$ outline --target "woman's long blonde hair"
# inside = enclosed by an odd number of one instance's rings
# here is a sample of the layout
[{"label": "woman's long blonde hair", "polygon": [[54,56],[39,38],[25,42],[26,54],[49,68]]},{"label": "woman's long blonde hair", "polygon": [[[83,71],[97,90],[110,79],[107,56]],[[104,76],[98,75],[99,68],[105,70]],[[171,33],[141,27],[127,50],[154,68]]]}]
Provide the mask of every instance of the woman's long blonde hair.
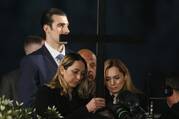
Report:
[{"label": "woman's long blonde hair", "polygon": [[62,95],[66,95],[69,94],[69,93],[71,89],[67,82],[65,81],[61,72],[61,69],[59,69],[63,67],[66,71],[70,66],[72,66],[75,61],[82,61],[85,65],[85,75],[83,80],[87,78],[87,65],[85,61],[79,54],[75,53],[69,53],[71,54],[67,54],[60,63],[56,73],[55,75],[52,79],[48,85],[49,87],[53,89],[54,88],[60,88],[61,90],[60,94]]},{"label": "woman's long blonde hair", "polygon": [[121,73],[123,73],[123,74],[125,78],[125,82],[123,88],[119,91],[123,91],[127,90],[133,93],[143,93],[135,87],[132,81],[130,73],[128,69],[123,62],[119,59],[109,59],[105,61],[104,66],[104,75],[106,75],[106,71],[110,68],[114,66],[118,68]]}]

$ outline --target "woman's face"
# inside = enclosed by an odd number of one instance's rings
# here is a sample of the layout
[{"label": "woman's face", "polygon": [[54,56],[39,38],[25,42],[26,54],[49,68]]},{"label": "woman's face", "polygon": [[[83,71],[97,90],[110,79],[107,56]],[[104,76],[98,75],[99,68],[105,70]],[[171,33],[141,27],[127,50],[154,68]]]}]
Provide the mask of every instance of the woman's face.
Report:
[{"label": "woman's face", "polygon": [[106,86],[110,93],[115,94],[117,94],[123,87],[125,82],[124,75],[122,72],[120,72],[118,68],[114,66],[106,70],[105,75],[105,80]]},{"label": "woman's face", "polygon": [[66,69],[63,68],[61,72],[63,76],[65,81],[67,82],[69,86],[73,88],[77,86],[84,77],[85,73],[85,64],[81,61],[75,61],[71,66]]}]

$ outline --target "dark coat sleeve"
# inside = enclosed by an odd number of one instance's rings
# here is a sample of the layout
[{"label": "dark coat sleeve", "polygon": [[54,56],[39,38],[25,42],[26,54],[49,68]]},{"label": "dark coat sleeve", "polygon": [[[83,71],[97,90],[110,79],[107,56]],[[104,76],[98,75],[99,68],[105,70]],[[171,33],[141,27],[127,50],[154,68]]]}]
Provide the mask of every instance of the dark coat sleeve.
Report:
[{"label": "dark coat sleeve", "polygon": [[38,81],[37,79],[38,77],[37,72],[38,74],[37,69],[30,58],[29,57],[30,56],[24,57],[21,62],[20,67],[20,73],[21,71],[20,79],[18,83],[18,101],[23,102],[25,107],[27,107],[31,106],[34,99],[35,92],[36,92],[38,87],[37,86]]},{"label": "dark coat sleeve", "polygon": [[48,88],[49,87],[44,86],[38,90],[36,95],[36,99],[35,100],[34,105],[36,109],[38,114],[42,116],[46,116],[45,112],[47,111],[48,106],[51,107],[55,105],[53,99],[55,100],[54,94],[55,93]]},{"label": "dark coat sleeve", "polygon": [[50,87],[44,86],[43,87],[39,89],[36,96],[35,105],[36,109],[38,114],[44,117],[48,117],[47,113],[45,113],[47,110],[48,106],[50,107],[55,106],[59,112],[60,113],[64,116],[65,119],[85,119],[86,116],[87,118],[90,114],[85,106],[86,105],[83,105],[79,102],[75,100],[72,101],[73,103],[70,102],[67,97],[64,101],[64,96],[60,96],[60,94],[59,90],[53,89],[48,88]]}]

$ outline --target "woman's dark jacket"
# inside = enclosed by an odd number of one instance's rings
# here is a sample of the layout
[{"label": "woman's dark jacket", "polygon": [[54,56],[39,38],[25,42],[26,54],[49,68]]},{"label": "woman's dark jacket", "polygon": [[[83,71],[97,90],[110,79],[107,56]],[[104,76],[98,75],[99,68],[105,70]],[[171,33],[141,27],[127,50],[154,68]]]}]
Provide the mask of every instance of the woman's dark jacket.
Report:
[{"label": "woman's dark jacket", "polygon": [[43,86],[37,93],[35,102],[35,106],[37,111],[39,115],[45,116],[48,106],[51,107],[55,106],[57,109],[61,114],[61,115],[65,117],[65,119],[85,119],[83,118],[90,114],[89,113],[85,105],[80,102],[76,96],[75,91],[73,91],[71,100],[70,97],[67,95],[60,95],[61,90],[58,88],[52,89],[46,86]]}]

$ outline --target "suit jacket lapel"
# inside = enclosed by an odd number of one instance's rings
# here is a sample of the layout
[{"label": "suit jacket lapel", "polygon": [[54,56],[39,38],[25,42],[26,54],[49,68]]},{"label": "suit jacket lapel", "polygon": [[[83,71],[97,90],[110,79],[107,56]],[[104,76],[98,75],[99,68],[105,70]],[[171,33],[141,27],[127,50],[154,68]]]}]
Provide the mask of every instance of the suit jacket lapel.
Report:
[{"label": "suit jacket lapel", "polygon": [[[51,78],[52,78],[54,74],[55,74],[58,67],[58,66],[54,60],[50,53],[44,45],[42,48],[42,54],[45,62],[46,68],[47,66],[46,73],[49,74],[49,78]],[[51,79],[47,79],[49,80]]]},{"label": "suit jacket lapel", "polygon": [[[42,51],[42,55],[44,59],[44,64],[46,68],[45,67],[46,74],[48,74],[46,81],[47,79],[48,81],[52,79],[52,78],[55,74],[57,70],[58,66],[54,59],[53,58],[48,50],[45,46],[44,44],[41,49],[42,49],[41,53]],[[65,52],[67,54],[71,53],[72,51],[68,49],[66,49]]]}]

